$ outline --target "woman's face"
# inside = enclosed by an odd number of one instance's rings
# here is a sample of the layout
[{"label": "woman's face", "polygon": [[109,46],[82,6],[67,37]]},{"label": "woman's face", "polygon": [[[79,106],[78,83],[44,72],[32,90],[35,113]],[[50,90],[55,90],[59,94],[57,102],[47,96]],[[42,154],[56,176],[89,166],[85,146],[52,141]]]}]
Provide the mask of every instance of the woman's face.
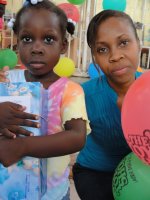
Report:
[{"label": "woman's face", "polygon": [[127,20],[120,17],[111,17],[101,23],[98,29],[96,37],[95,46],[93,52],[94,58],[96,63],[97,63],[108,78],[108,80],[114,83],[118,83],[122,84],[123,83],[130,82],[131,79],[133,79],[134,75],[139,63],[139,58],[140,48],[138,39],[135,36],[133,29],[130,24]]}]

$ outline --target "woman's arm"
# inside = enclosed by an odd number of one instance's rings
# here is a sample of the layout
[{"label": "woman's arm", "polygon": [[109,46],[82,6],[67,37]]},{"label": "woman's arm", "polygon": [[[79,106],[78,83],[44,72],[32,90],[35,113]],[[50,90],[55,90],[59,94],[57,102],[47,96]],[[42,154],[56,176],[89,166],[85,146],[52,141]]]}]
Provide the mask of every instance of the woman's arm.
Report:
[{"label": "woman's arm", "polygon": [[47,136],[40,136],[22,137],[18,137],[14,140],[11,140],[6,138],[2,138],[0,141],[0,161],[3,165],[7,167],[11,165],[21,159],[22,157],[27,156],[35,157],[40,158],[44,158],[61,156],[73,153],[78,151],[83,148],[85,142],[86,134],[86,121],[85,121],[81,119],[73,119],[71,120],[66,122],[65,127],[66,130],[58,133]]}]

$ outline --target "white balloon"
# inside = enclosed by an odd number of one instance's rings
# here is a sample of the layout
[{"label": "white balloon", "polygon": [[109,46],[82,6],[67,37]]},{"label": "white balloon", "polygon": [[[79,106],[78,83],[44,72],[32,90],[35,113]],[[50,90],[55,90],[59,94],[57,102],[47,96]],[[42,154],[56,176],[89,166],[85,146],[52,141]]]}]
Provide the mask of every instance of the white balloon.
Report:
[{"label": "white balloon", "polygon": [[12,28],[14,23],[10,21],[7,23],[7,27],[9,28]]}]

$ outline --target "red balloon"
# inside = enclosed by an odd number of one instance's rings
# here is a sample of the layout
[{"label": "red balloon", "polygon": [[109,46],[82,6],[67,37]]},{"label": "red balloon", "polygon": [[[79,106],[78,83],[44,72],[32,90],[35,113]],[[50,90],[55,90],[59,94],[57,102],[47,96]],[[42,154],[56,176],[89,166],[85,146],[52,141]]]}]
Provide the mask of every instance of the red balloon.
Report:
[{"label": "red balloon", "polygon": [[135,154],[142,160],[146,163],[150,165],[150,72],[146,72],[134,82],[129,89],[124,99],[122,110],[121,118],[122,120],[122,126],[125,138],[130,147]]},{"label": "red balloon", "polygon": [[79,11],[77,7],[76,6],[69,3],[62,3],[57,6],[62,9],[65,13],[67,16],[67,18],[69,18],[73,20],[74,22],[78,22],[80,17]]}]

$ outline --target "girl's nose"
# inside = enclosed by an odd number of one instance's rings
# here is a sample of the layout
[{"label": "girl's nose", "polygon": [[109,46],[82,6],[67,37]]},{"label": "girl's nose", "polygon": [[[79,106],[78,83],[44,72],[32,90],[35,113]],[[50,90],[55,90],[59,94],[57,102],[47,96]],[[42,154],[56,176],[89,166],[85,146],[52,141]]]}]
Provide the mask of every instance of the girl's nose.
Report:
[{"label": "girl's nose", "polygon": [[109,62],[116,62],[125,57],[124,56],[124,55],[120,49],[116,48],[114,50],[113,48],[110,52]]},{"label": "girl's nose", "polygon": [[37,54],[41,55],[44,54],[44,49],[42,44],[40,43],[42,42],[36,41],[33,43],[31,54],[32,52],[32,55]]}]

